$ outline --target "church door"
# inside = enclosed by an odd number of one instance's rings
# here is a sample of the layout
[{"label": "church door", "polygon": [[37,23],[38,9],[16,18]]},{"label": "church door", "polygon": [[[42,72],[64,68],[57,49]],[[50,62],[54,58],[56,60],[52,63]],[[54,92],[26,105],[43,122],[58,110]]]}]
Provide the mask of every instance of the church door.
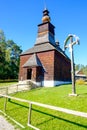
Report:
[{"label": "church door", "polygon": [[27,69],[27,79],[31,79],[32,75],[32,69]]}]

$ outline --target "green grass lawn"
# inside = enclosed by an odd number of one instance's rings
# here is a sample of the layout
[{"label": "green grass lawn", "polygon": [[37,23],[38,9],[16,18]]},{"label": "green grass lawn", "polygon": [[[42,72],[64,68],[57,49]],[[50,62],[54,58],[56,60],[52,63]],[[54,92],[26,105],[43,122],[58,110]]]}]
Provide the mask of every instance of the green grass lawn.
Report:
[{"label": "green grass lawn", "polygon": [[6,82],[2,81],[4,82],[0,82],[0,87],[6,87],[10,85],[11,85],[18,83],[16,81],[12,82]]},{"label": "green grass lawn", "polygon": [[[70,109],[79,111],[86,112],[87,114],[87,85],[80,85],[76,87],[78,96],[76,97],[71,97],[67,95],[70,93],[71,93],[71,85],[63,85],[59,87],[47,88],[40,88],[34,89],[30,91],[24,92],[20,92],[18,93],[10,95],[13,96],[24,99],[38,102],[42,103],[56,106]],[[35,126],[41,130],[87,130],[87,118],[79,117],[72,115],[71,115],[53,110],[48,109],[40,107],[33,105],[32,115],[31,124]],[[11,101],[7,103],[7,108],[6,113],[25,126],[25,129],[23,130],[32,130],[31,128],[27,126],[28,114],[28,106],[30,106],[26,103],[23,103],[16,101],[11,100]],[[0,109],[3,110],[4,100],[3,98],[0,98]]]}]

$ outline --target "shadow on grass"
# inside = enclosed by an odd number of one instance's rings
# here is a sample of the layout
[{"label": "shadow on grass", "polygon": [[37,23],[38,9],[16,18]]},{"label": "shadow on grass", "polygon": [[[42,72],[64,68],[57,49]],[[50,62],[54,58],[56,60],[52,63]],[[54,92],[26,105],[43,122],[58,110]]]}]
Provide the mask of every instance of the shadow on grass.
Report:
[{"label": "shadow on grass", "polygon": [[22,104],[18,103],[15,102],[9,99],[8,100],[9,102],[14,104],[17,105],[18,105],[27,109],[29,109],[29,106],[26,106]]},{"label": "shadow on grass", "polygon": [[[32,110],[42,114],[44,114],[51,117],[51,118],[47,120],[42,122],[43,123],[36,124],[39,125],[40,125],[48,122],[52,120],[57,119],[64,121],[71,124],[76,125],[80,127],[87,128],[87,125],[85,125],[71,121],[57,116],[46,112],[44,112],[40,110],[33,108],[32,109]],[[9,102],[14,104],[17,105],[21,106],[27,109],[29,109],[29,107],[21,104],[19,103],[17,103],[11,100],[9,100]]]},{"label": "shadow on grass", "polygon": [[67,86],[72,85],[72,83],[70,82],[66,84],[64,84],[64,83],[56,85],[55,87],[60,87],[68,85]]},{"label": "shadow on grass", "polygon": [[69,123],[82,127],[87,128],[87,125],[80,124],[66,119],[59,117],[55,115],[44,112],[41,111],[33,108],[32,110],[33,110],[40,113],[47,115],[52,117],[52,118],[43,122],[37,125],[43,124],[50,121],[50,120],[57,119],[64,121],[67,121],[65,122]]},{"label": "shadow on grass", "polygon": [[80,94],[79,92],[78,96],[80,97],[87,96],[87,93],[82,93]]}]

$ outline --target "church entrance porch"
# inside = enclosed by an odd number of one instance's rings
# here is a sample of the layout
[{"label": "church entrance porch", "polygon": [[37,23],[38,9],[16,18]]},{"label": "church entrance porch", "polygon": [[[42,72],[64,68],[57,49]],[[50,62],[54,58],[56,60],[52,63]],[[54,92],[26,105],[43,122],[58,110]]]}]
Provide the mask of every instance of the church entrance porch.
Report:
[{"label": "church entrance porch", "polygon": [[24,80],[31,80],[37,82],[41,82],[44,78],[44,73],[42,67],[35,67],[31,68],[27,68],[27,72],[25,77],[27,78]]},{"label": "church entrance porch", "polygon": [[31,81],[32,73],[32,69],[27,69],[27,79],[30,79]]}]

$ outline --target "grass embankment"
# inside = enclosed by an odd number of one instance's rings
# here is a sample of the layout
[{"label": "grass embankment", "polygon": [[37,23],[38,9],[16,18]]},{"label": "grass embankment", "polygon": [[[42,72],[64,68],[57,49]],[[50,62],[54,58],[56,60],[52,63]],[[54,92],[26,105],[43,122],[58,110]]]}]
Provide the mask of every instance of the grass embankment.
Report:
[{"label": "grass embankment", "polygon": [[7,86],[12,85],[18,83],[16,80],[10,81],[6,81],[0,80],[0,87],[9,87]]},{"label": "grass embankment", "polygon": [[[42,88],[34,89],[30,91],[17,93],[12,95],[13,96],[20,98],[29,100],[52,105],[57,106],[74,110],[85,112],[87,113],[87,86],[85,85],[77,86],[77,90],[78,96],[76,97],[69,97],[68,95],[71,91],[71,85],[63,85],[59,87],[47,88]],[[31,124],[35,126],[41,130],[87,130],[87,118],[79,117],[56,111],[44,108],[43,108],[33,105],[32,115]],[[7,103],[7,111],[6,109],[7,114],[14,118],[14,119],[18,121],[26,127],[24,130],[32,130],[31,128],[27,126],[28,113],[28,109],[29,105],[27,103],[23,103],[16,101],[11,100],[11,101]],[[4,100],[2,97],[0,100],[0,109],[3,109]]]}]

